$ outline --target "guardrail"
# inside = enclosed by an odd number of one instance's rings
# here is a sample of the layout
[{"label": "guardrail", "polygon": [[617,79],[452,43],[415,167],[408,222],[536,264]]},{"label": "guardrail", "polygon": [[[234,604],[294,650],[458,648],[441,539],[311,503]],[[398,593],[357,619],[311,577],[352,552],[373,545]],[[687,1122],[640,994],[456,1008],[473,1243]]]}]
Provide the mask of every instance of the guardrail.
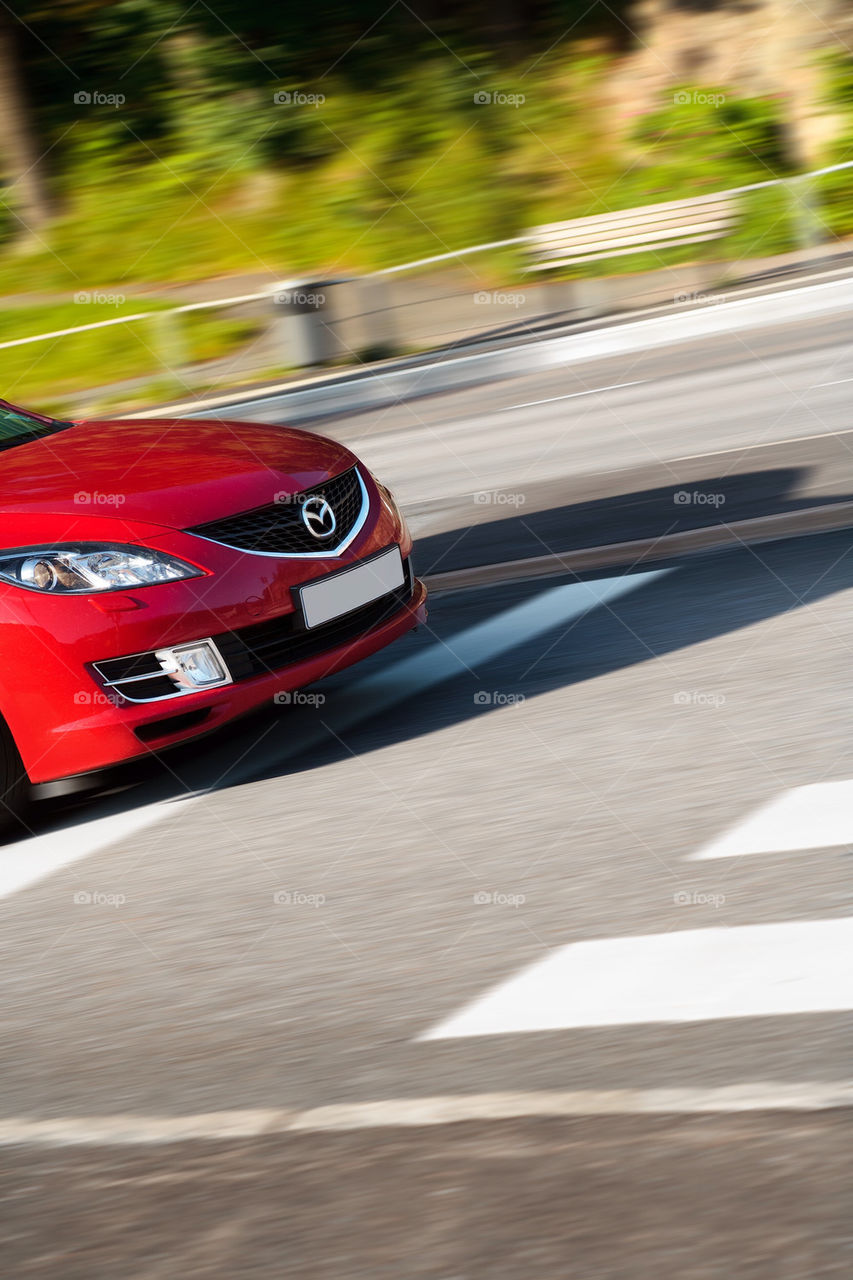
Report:
[{"label": "guardrail", "polygon": [[[774,178],[715,193],[534,227],[518,236],[446,252],[378,270],[357,278],[280,282],[260,291],[130,314],[0,343],[0,351],[63,339],[89,331],[130,324],[151,325],[152,349],[162,368],[140,380],[155,381],[165,371],[182,380],[191,376],[182,319],[190,313],[269,305],[268,327],[278,367],[305,367],[367,352],[372,357],[415,345],[447,340],[446,307],[442,308],[441,290],[394,303],[386,295],[391,279],[446,264],[464,265],[466,258],[506,248],[522,249],[521,273],[533,275],[568,267],[724,238],[732,231],[742,211],[741,198],[751,192],[777,187],[787,190],[795,213],[800,249],[812,248],[820,240],[818,215],[811,186],[819,177],[853,168],[853,160],[787,178]],[[531,320],[547,322],[549,298],[533,318],[522,307],[527,295],[512,290],[469,293],[475,305],[488,299],[493,307],[482,313],[486,324],[467,324],[470,332],[495,330],[495,320],[506,321],[529,327]],[[401,337],[396,319],[408,308],[429,308],[439,313],[434,335],[427,325],[414,344]],[[330,313],[327,292],[344,286],[358,289],[360,295],[344,318]],[[363,323],[361,337],[342,337],[337,330],[359,318]],[[558,308],[561,314],[584,309],[565,304]],[[270,364],[269,342],[261,363]],[[242,369],[251,372],[251,361],[245,360]]]},{"label": "guardrail", "polygon": [[[441,254],[378,270],[371,274],[377,276],[387,276],[502,248],[522,245],[534,249],[541,238],[554,231],[564,230],[567,234],[573,228],[607,227],[609,221],[616,222],[659,211],[680,210],[692,205],[698,209],[702,203],[729,202],[740,196],[756,191],[778,187],[788,190],[793,208],[806,217],[797,219],[801,232],[804,226],[813,222],[817,215],[808,191],[808,184],[813,180],[832,173],[853,169],[853,161],[846,161],[797,175],[768,179],[689,199],[636,207],[632,209],[588,216],[560,223],[537,226],[517,237],[483,244]],[[644,248],[666,247],[652,241],[639,239],[630,252],[642,252]],[[611,255],[593,252],[587,260],[597,260]],[[801,242],[813,242],[810,230],[807,235],[801,235]]]},{"label": "guardrail", "polygon": [[110,319],[67,328],[49,333],[30,336],[0,343],[0,350],[15,348],[53,339],[57,339],[89,331],[143,321],[160,322],[168,321],[171,317],[204,310],[213,310],[263,300],[270,297],[272,291],[265,291],[256,294],[237,296],[203,302],[186,304],[174,308],[123,315]]},{"label": "guardrail", "polygon": [[545,271],[582,263],[632,255],[648,249],[661,249],[721,239],[728,235],[735,225],[738,209],[736,197],[723,193],[692,198],[536,227],[530,236],[530,247],[534,261],[528,270]]}]

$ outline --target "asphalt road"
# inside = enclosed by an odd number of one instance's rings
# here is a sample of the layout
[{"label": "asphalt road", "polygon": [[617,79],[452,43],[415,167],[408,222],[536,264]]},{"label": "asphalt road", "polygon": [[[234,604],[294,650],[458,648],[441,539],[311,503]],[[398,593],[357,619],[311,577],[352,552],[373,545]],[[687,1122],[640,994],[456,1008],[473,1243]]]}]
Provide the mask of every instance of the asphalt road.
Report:
[{"label": "asphalt road", "polygon": [[853,494],[853,354],[846,315],[804,326],[773,325],[770,309],[767,329],[675,347],[668,351],[653,350],[430,397],[315,425],[352,445],[399,495],[421,540],[422,570],[449,569],[648,536],[850,499]]},{"label": "asphalt road", "polygon": [[833,1112],[811,1117],[760,1116],[638,1119],[457,1125],[451,1129],[317,1135],[126,1152],[117,1149],[11,1156],[7,1177],[15,1226],[4,1249],[10,1276],[123,1277],[170,1280],[174,1277],[295,1276],[321,1280],[356,1277],[516,1280],[525,1277],[617,1277],[621,1280],[656,1280],[661,1276],[754,1280],[849,1276],[849,1135]]},{"label": "asphalt road", "polygon": [[[441,1035],[441,1025],[532,965],[575,944],[688,937],[712,929],[747,941],[747,957],[759,957],[766,943],[750,927],[782,928],[782,953],[800,953],[805,972],[780,979],[809,986],[810,945],[783,931],[813,921],[832,952],[832,926],[850,915],[849,843],[775,852],[773,828],[764,851],[695,862],[690,856],[768,803],[808,785],[852,778],[849,614],[853,596],[853,537],[842,534],[729,553],[591,587],[556,582],[448,595],[436,600],[430,626],[387,659],[327,685],[324,704],[260,720],[171,762],[171,781],[217,788],[186,807],[165,802],[148,826],[6,898],[3,907],[4,1116],[115,1123],[113,1136],[90,1151],[25,1143],[4,1151],[8,1217],[3,1252],[12,1275],[551,1275],[565,1248],[598,1275],[840,1275],[850,1262],[849,1189],[843,1163],[849,1111],[782,1112],[774,1101],[789,1087],[819,1091],[849,1080],[852,1043],[849,1007],[773,1012],[759,981],[756,1012],[703,1008],[709,963],[689,950],[663,961],[685,969],[693,996],[673,1014],[659,973],[659,1020],[636,1023],[618,1006],[594,1026],[559,981],[540,994],[562,1025],[543,1031],[506,1031]],[[625,1116],[498,1121],[395,1130],[380,1106],[367,1132],[145,1147],[144,1120],[409,1100],[429,1111],[432,1098],[571,1091],[597,1098],[626,1090]],[[642,1115],[648,1090],[725,1090],[734,1085],[758,1090],[746,1116],[721,1102],[705,1116]],[[157,781],[112,803],[127,810],[170,784]],[[586,975],[594,990],[614,957],[593,958]],[[627,985],[647,943],[618,962]],[[126,1116],[141,1117],[142,1135],[121,1143]],[[827,1182],[803,1196],[803,1168]]]},{"label": "asphalt road", "polygon": [[[851,1262],[850,1104],[853,1093],[851,642],[853,532],[843,532],[684,560],[581,583],[568,577],[438,595],[428,628],[291,705],[169,757],[153,777],[108,796],[41,810],[37,833],[0,854],[2,1267],[8,1276],[159,1280],[174,1276],[415,1277],[784,1277],[848,1276]],[[845,430],[850,356],[843,331],[831,326],[665,356],[446,396],[332,426],[400,489],[421,537],[421,566],[479,563],[495,542],[503,556],[634,521],[617,503],[560,522],[564,508],[649,492],[648,519],[668,508],[668,484],[727,483],[726,502],[821,500],[849,491],[845,441],[818,438]],[[732,461],[685,471],[677,458],[728,450]],[[640,384],[563,401],[552,398],[632,380]],[[755,459],[770,443],[772,467]]]}]

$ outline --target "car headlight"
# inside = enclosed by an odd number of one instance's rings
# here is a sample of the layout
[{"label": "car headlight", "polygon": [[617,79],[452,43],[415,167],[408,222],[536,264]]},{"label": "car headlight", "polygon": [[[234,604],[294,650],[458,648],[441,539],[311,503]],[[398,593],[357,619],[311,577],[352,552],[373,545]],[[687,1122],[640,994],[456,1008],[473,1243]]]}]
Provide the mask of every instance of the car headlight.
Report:
[{"label": "car headlight", "polygon": [[203,571],[163,552],[129,545],[78,544],[73,546],[58,546],[43,548],[25,548],[11,552],[0,552],[0,580],[32,590],[56,594],[83,594],[139,587],[201,576]]}]

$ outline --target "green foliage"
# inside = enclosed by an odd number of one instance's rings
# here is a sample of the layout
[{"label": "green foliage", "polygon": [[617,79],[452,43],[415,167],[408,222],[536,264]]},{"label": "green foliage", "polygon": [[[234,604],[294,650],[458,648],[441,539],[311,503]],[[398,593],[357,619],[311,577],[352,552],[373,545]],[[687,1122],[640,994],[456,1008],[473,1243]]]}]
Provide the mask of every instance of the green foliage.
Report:
[{"label": "green foliage", "polygon": [[643,118],[634,132],[634,144],[639,154],[639,163],[622,188],[627,206],[652,198],[663,199],[685,197],[780,176],[787,171],[782,120],[777,101],[760,98],[737,98],[721,89],[685,86],[674,93],[672,103]]},{"label": "green foliage", "polygon": [[823,74],[823,101],[825,105],[848,114],[853,114],[853,58],[847,50],[839,48],[823,52],[820,58]]},{"label": "green foliage", "polygon": [[815,193],[824,225],[833,236],[839,237],[853,235],[853,170],[845,170],[823,175],[815,181]]},{"label": "green foliage", "polygon": [[[164,345],[156,318],[121,324],[47,341],[2,350],[4,395],[15,401],[49,400],[51,404],[103,381],[103,369],[113,381],[171,372],[172,351]],[[0,310],[0,343],[124,316],[159,310],[156,304],[129,301],[118,306],[93,303]],[[201,361],[219,358],[254,336],[256,325],[203,313],[195,313],[178,319],[189,360]]]},{"label": "green foliage", "polygon": [[[602,147],[582,98],[592,69],[581,63],[572,76],[549,67],[524,82],[471,54],[477,77],[443,57],[426,58],[412,76],[399,75],[384,89],[351,90],[343,80],[328,77],[320,102],[276,104],[270,91],[252,128],[269,131],[262,147],[248,144],[231,116],[221,148],[198,126],[206,146],[190,148],[191,132],[157,154],[138,139],[116,152],[99,122],[83,122],[67,148],[68,172],[61,185],[65,212],[51,232],[50,249],[27,259],[28,287],[73,289],[80,280],[93,287],[122,281],[188,279],[240,269],[282,274],[317,269],[364,269],[516,235],[550,202],[555,217],[570,214],[578,193],[596,181]],[[0,288],[12,291],[23,286],[19,263],[0,259]],[[474,101],[477,91],[493,95],[488,103]],[[246,109],[228,98],[224,110]]]},{"label": "green foliage", "polygon": [[839,163],[853,158],[853,56],[846,50],[838,49],[823,53],[820,59],[823,83],[823,105],[836,116],[840,125],[826,157],[828,163]]},{"label": "green foliage", "polygon": [[[629,0],[590,6],[586,0],[556,0],[548,6],[474,0],[462,6],[412,3],[388,7],[387,0],[316,0],[310,7],[231,0],[189,6],[180,0],[23,0],[14,7],[26,25],[17,31],[38,151],[46,152],[60,215],[42,236],[45,245],[9,245],[14,220],[0,199],[0,291],[74,293],[148,281],[171,283],[247,271],[282,277],[305,272],[357,272],[519,235],[527,226],[715,191],[787,174],[784,98],[738,98],[729,89],[686,85],[617,137],[601,91],[629,37],[622,22]],[[139,330],[118,327],[63,343],[42,356],[32,347],[4,353],[4,364],[27,391],[55,385],[73,391],[108,372],[111,380],[155,371],[150,321]],[[739,225],[726,242],[689,246],[583,267],[584,274],[640,271],[699,258],[763,256],[792,247],[803,228],[788,193],[770,190],[748,196]],[[826,60],[826,102],[847,122],[843,144],[853,147],[853,58],[839,51]],[[837,235],[853,233],[853,179],[843,175],[822,181],[816,191],[827,227]],[[245,328],[207,315],[192,326],[192,356],[203,358],[245,339]],[[519,255],[507,250],[469,261],[471,272],[506,283],[521,267]],[[20,336],[23,326],[62,327],[60,312],[0,312],[0,335]],[[75,102],[80,92],[121,96],[120,105]]]},{"label": "green foliage", "polygon": [[14,193],[0,187],[0,248],[10,240],[15,230],[15,220],[12,211],[14,207]]},{"label": "green foliage", "polygon": [[[595,189],[577,212],[580,217],[692,197],[783,177],[787,170],[783,123],[778,99],[737,98],[719,88],[684,86],[656,110],[640,118],[630,136],[631,161],[606,184],[590,183]],[[743,199],[738,224],[723,246],[717,241],[681,246],[580,265],[570,273],[595,276],[646,271],[702,259],[768,255],[792,248],[796,242],[796,228],[788,196],[772,189],[749,194]]]},{"label": "green foliage", "polygon": [[756,259],[790,251],[800,243],[808,210],[800,205],[796,189],[787,184],[781,187],[750,192],[743,198],[741,219],[725,244],[725,257],[734,263],[750,259]]}]

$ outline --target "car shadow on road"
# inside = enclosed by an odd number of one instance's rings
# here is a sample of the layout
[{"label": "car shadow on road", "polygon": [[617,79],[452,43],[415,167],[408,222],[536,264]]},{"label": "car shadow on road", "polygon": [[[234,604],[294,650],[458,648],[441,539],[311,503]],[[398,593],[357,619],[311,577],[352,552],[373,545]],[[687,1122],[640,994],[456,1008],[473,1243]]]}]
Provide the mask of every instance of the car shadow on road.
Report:
[{"label": "car shadow on road", "polygon": [[[776,467],[702,478],[683,465],[672,469],[668,484],[642,488],[631,487],[649,476],[649,467],[620,476],[620,493],[613,494],[614,476],[586,476],[582,482],[563,479],[476,493],[450,501],[438,510],[430,503],[414,513],[416,522],[422,529],[416,549],[417,571],[423,575],[628,542],[651,540],[682,532],[853,501],[853,495],[815,491],[813,469],[804,466]],[[850,480],[853,489],[853,455]]]},{"label": "car shadow on road", "polygon": [[[258,778],[298,773],[318,764],[370,752],[437,731],[459,721],[492,714],[514,698],[527,700],[666,656],[812,605],[829,596],[853,588],[853,533],[845,531],[698,556],[648,568],[634,566],[634,573],[645,574],[630,593],[598,605],[531,638],[524,638],[497,657],[474,663],[419,699],[416,690],[390,712],[371,718],[367,706],[361,722],[306,755],[259,770]],[[423,650],[437,643],[453,649],[455,636],[529,602],[572,576],[517,585],[451,593],[436,600],[429,628],[414,641]],[[327,703],[313,715],[332,721],[336,694],[346,692],[346,672],[317,687],[326,690]],[[603,701],[602,715],[619,715]],[[383,664],[374,658],[368,666],[378,672]],[[751,639],[744,644],[745,653],[756,642]],[[673,683],[672,699],[680,694]]]}]

